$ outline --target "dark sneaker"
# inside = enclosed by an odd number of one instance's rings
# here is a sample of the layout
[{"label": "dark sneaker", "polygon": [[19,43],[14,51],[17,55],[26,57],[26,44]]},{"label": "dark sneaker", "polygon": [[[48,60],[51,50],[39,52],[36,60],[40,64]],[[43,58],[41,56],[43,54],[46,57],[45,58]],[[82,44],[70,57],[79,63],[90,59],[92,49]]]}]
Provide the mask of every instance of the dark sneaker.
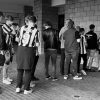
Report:
[{"label": "dark sneaker", "polygon": [[48,76],[44,79],[48,80],[51,79],[51,76]]},{"label": "dark sneaker", "polygon": [[55,77],[56,78],[52,78],[52,81],[55,81],[59,80]]},{"label": "dark sneaker", "polygon": [[35,77],[34,78],[33,76],[32,81],[39,81],[39,78]]}]

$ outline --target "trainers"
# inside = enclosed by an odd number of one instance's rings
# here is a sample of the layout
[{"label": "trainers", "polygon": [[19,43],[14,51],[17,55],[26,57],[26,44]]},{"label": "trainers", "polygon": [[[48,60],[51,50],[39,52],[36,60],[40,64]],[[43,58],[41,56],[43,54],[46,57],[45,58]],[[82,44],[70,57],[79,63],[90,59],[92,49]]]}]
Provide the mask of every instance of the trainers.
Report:
[{"label": "trainers", "polygon": [[16,93],[20,93],[21,91],[21,89],[20,88],[16,88]]},{"label": "trainers", "polygon": [[34,83],[30,83],[30,87],[32,88],[36,86],[35,85]]},{"label": "trainers", "polygon": [[14,81],[12,79],[8,77],[7,80],[11,82]]},{"label": "trainers", "polygon": [[87,75],[88,74],[84,71],[86,70],[81,70],[81,72],[83,75]]},{"label": "trainers", "polygon": [[12,83],[6,79],[3,79],[3,83],[9,85]]},{"label": "trainers", "polygon": [[72,78],[75,80],[81,80],[83,78],[81,77],[80,77],[77,75]]},{"label": "trainers", "polygon": [[28,94],[32,93],[32,90],[24,90],[24,94]]},{"label": "trainers", "polygon": [[64,79],[67,80],[68,79],[68,75],[64,75]]},{"label": "trainers", "polygon": [[48,76],[44,79],[48,80],[51,79],[51,76]]},{"label": "trainers", "polygon": [[52,81],[57,81],[58,80],[55,76],[53,79],[52,77]]}]

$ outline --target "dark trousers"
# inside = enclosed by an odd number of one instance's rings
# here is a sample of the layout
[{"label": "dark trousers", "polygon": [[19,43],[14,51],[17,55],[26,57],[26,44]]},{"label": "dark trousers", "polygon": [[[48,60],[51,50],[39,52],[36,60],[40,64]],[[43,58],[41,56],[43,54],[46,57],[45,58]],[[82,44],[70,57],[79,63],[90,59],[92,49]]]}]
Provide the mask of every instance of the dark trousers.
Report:
[{"label": "dark trousers", "polygon": [[24,90],[29,90],[30,88],[31,74],[31,70],[28,70],[18,69],[17,80],[17,88],[21,88],[23,83],[23,75],[25,71],[24,82]]},{"label": "dark trousers", "polygon": [[36,77],[34,75],[36,68],[37,63],[39,58],[39,55],[35,56],[34,64],[31,70],[31,78],[32,78]]},{"label": "dark trousers", "polygon": [[[76,51],[70,52],[70,53],[65,51],[66,61],[65,71],[65,75],[68,75],[69,74],[69,70],[70,68],[70,73],[74,75],[73,76],[77,75],[77,65],[79,52],[78,50]],[[72,60],[72,61],[71,62],[71,60]]]},{"label": "dark trousers", "polygon": [[[78,63],[78,70],[77,70],[79,74],[80,70],[84,69],[82,70],[86,70],[87,62],[87,54],[79,54]],[[83,60],[83,67],[80,67],[81,57]]]},{"label": "dark trousers", "polygon": [[61,48],[61,53],[60,66],[60,72],[63,76],[64,74],[64,70],[65,58],[65,49],[63,48]]},{"label": "dark trousers", "polygon": [[46,72],[45,73],[46,77],[49,76],[49,63],[51,57],[51,59],[53,70],[53,77],[56,77],[56,64],[57,54],[57,50],[55,49],[47,49],[49,50],[45,50],[45,68]]}]

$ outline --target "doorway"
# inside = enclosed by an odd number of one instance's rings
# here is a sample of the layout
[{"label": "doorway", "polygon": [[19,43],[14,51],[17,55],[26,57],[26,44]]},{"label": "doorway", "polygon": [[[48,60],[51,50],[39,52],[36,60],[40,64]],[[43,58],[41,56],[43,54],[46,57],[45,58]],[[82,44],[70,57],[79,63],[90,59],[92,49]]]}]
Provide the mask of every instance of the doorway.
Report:
[{"label": "doorway", "polygon": [[[65,15],[63,14],[59,15],[58,16],[58,36],[59,38],[59,33],[61,29],[64,25],[64,23]],[[59,40],[58,53],[59,55],[61,53],[60,44],[61,46],[60,40]]]},{"label": "doorway", "polygon": [[60,33],[60,29],[64,26],[64,23],[65,15],[63,14],[59,15],[58,16],[58,30]]}]

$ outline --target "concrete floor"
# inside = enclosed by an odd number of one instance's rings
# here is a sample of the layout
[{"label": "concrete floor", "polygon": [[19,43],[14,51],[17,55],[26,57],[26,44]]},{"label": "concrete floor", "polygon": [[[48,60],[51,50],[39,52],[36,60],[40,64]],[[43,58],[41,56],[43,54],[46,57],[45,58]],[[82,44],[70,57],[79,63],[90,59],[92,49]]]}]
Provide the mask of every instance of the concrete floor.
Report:
[{"label": "concrete floor", "polygon": [[[17,73],[16,68],[17,66],[15,61],[15,57],[14,56],[14,60],[10,68],[9,73],[12,79],[13,77],[14,81],[12,85],[6,85],[2,83],[2,74],[1,72],[0,79],[0,85],[2,88],[2,94],[0,94],[0,100],[100,100],[100,73],[98,72],[88,72],[88,76],[84,76],[83,79],[84,80],[77,81],[73,80],[71,76],[68,80],[64,80],[63,78],[64,77],[59,74],[59,68],[60,58],[58,55],[57,64],[57,75],[59,79],[60,80],[58,80],[54,82],[50,80],[48,81],[45,80],[45,78],[44,71],[45,73],[44,66],[44,55],[41,55],[38,63],[35,75],[41,80],[39,82],[35,82],[36,84],[36,85],[33,89],[33,93],[28,95],[24,95],[23,92],[19,94],[17,94],[15,93],[16,83],[16,75]],[[51,63],[50,65],[50,69],[52,68]],[[50,70],[50,72],[51,74],[52,70]]]}]

